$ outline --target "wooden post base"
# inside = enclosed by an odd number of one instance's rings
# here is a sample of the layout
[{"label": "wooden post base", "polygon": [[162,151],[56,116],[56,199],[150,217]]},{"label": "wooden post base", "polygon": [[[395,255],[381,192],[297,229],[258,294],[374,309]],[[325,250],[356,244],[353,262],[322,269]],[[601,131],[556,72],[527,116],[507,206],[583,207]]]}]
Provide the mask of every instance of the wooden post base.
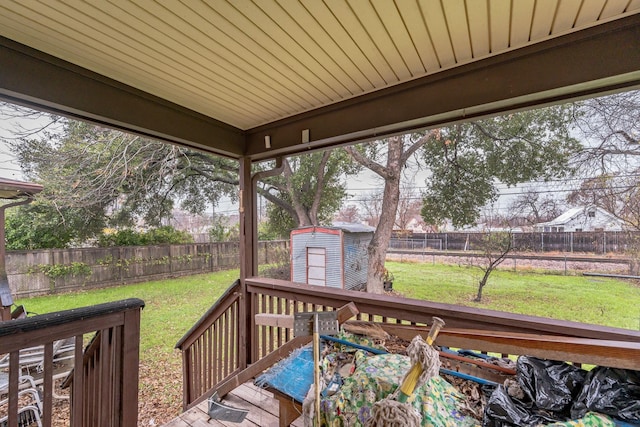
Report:
[{"label": "wooden post base", "polygon": [[289,396],[286,395],[275,389],[269,388],[267,390],[273,393],[274,397],[278,400],[279,404],[279,427],[287,427],[300,416],[302,415],[302,405],[294,400]]}]

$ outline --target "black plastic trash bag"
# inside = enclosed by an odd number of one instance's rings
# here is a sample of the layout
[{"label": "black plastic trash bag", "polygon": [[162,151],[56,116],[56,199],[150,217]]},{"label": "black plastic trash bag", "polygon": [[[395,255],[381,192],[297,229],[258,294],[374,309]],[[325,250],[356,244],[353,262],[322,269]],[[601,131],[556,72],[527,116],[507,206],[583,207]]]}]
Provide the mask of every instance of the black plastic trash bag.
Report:
[{"label": "black plastic trash bag", "polygon": [[502,385],[499,385],[491,395],[485,407],[483,423],[483,427],[531,427],[552,422],[557,420],[548,414],[533,407],[531,402],[522,401],[510,396]]},{"label": "black plastic trash bag", "polygon": [[553,361],[524,356],[520,356],[516,365],[518,381],[524,393],[537,408],[551,411],[558,414],[558,419],[569,417],[573,402],[580,393],[587,374],[585,370],[563,362]]},{"label": "black plastic trash bag", "polygon": [[587,375],[582,391],[576,398],[571,411],[572,417],[579,418],[589,411],[599,412],[624,421],[640,423],[640,371],[601,367],[596,367]]},{"label": "black plastic trash bag", "polygon": [[572,365],[566,363],[521,356],[516,363],[517,380],[524,396],[520,399],[510,396],[502,386],[498,387],[490,397],[485,408],[484,427],[498,427],[511,426],[526,427],[568,420],[574,399],[580,394],[587,372]]}]

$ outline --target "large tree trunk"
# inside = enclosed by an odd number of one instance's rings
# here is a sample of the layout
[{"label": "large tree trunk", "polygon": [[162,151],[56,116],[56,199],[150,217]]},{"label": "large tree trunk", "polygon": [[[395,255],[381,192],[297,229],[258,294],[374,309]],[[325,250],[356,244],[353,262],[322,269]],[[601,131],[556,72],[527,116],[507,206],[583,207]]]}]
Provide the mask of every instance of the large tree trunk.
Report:
[{"label": "large tree trunk", "polygon": [[[395,223],[400,194],[400,180],[402,169],[410,156],[426,141],[426,136],[413,141],[409,139],[405,140],[406,136],[395,136],[387,140],[387,162],[385,167],[351,147],[346,147],[345,150],[358,162],[380,176],[385,181],[381,213],[378,224],[368,248],[368,256],[369,254],[367,281],[367,291],[373,293],[384,293],[383,281],[385,273],[385,262],[387,250]],[[410,142],[407,148],[405,142]]]},{"label": "large tree trunk", "polygon": [[387,250],[393,230],[400,193],[400,174],[403,164],[402,156],[403,154],[403,142],[402,137],[397,137],[389,139],[388,146],[388,153],[385,182],[383,195],[382,210],[379,223],[376,229],[368,248],[369,261],[368,266],[367,289],[368,292],[380,294],[384,292],[383,282],[385,270],[385,262]]}]

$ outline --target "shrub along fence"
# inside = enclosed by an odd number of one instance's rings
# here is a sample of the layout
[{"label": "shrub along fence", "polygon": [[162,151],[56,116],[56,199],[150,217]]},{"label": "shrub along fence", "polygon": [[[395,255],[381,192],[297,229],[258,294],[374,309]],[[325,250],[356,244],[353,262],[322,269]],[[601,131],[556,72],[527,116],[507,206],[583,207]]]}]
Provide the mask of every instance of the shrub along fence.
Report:
[{"label": "shrub along fence", "polygon": [[[129,283],[140,282],[228,269],[239,268],[239,244],[235,242],[215,242],[211,243],[97,248],[59,249],[30,251],[7,251],[6,265],[9,283],[15,297],[25,297]],[[288,254],[288,241],[259,242],[259,264],[269,264],[282,261],[283,254]]]}]

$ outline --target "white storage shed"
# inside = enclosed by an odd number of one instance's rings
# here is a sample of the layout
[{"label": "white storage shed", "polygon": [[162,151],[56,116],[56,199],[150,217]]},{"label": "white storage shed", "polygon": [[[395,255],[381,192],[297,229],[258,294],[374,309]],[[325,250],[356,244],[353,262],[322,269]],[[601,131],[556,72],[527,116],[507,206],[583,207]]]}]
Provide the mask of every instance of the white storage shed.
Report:
[{"label": "white storage shed", "polygon": [[296,229],[291,232],[291,280],[295,282],[352,290],[358,290],[366,288],[368,264],[368,255],[367,248],[373,236],[374,228],[359,224],[350,224],[340,223],[330,227],[314,226]]}]

